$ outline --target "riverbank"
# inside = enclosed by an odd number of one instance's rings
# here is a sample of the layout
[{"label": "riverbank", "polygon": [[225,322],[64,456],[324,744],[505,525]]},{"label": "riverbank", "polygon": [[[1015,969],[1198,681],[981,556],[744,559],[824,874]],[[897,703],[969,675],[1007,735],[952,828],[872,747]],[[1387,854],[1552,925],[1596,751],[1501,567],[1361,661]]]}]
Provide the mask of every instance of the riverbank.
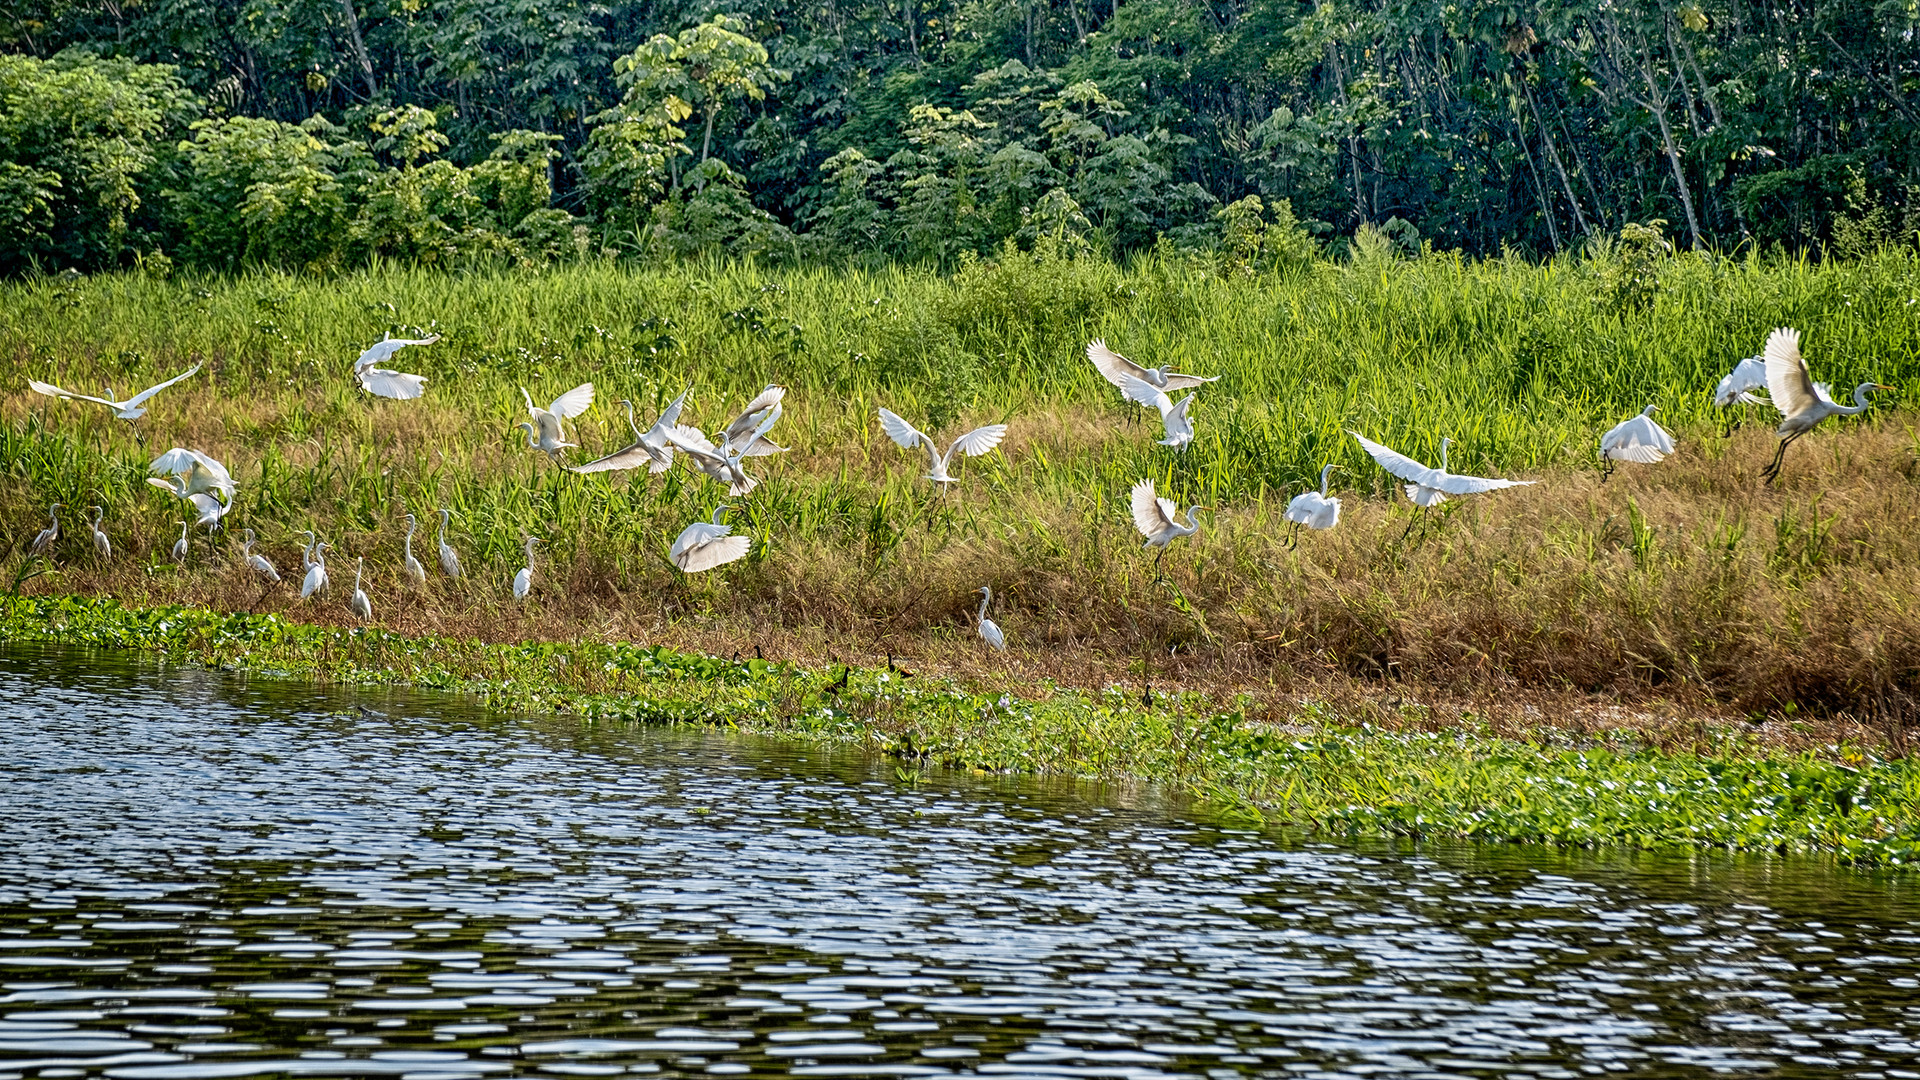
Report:
[{"label": "riverbank", "polygon": [[1817,852],[1864,863],[1905,866],[1920,862],[1920,762],[1846,744],[1790,749],[1736,726],[1694,725],[1692,748],[1661,747],[1643,731],[1620,726],[1584,734],[1545,725],[1523,737],[1497,734],[1469,713],[1432,726],[1416,703],[1398,702],[1395,724],[1361,723],[1328,700],[1301,699],[1283,716],[1249,717],[1243,702],[1115,688],[1095,693],[1034,683],[1018,698],[997,686],[886,667],[810,667],[759,658],[735,660],[628,643],[493,643],[301,624],[278,617],[177,607],[129,608],[102,598],[0,597],[0,638],[143,651],[172,660],[279,677],[360,685],[405,685],[475,694],[495,708],[572,714],[589,723],[703,723],[798,739],[852,745],[894,757],[902,783],[934,768],[1145,781],[1168,786],[1247,820],[1294,824],[1335,836],[1446,836],[1495,841]]}]

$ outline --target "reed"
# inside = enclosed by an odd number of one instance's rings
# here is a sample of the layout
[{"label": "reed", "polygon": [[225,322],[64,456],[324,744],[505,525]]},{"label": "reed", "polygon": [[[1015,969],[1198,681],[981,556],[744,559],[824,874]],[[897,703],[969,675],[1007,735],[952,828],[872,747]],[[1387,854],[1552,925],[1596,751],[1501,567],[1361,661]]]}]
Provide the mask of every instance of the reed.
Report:
[{"label": "reed", "polygon": [[[1403,682],[1470,698],[1540,690],[1736,713],[1869,717],[1900,741],[1920,696],[1920,552],[1913,413],[1894,402],[1796,444],[1778,488],[1759,485],[1772,418],[1755,413],[1729,435],[1707,396],[1718,376],[1780,324],[1801,328],[1817,378],[1913,386],[1920,371],[1920,262],[1899,253],[1828,265],[1684,255],[1660,263],[1656,288],[1620,289],[1621,267],[1604,256],[1549,262],[1370,256],[1275,277],[1165,253],[1124,266],[1039,252],[968,264],[958,271],[767,269],[736,262],[651,268],[592,263],[543,272],[445,273],[383,267],[328,280],[279,276],[53,279],[0,286],[0,355],[13,387],[0,401],[0,524],[29,538],[50,502],[105,505],[116,561],[96,565],[77,531],[24,589],[276,611],[344,624],[344,595],[302,609],[285,588],[260,592],[227,536],[172,566],[178,504],[140,482],[152,450],[189,445],[226,461],[241,485],[230,527],[253,527],[282,569],[297,564],[296,530],[314,528],[334,542],[336,561],[365,556],[377,624],[503,639],[661,640],[791,656],[907,654],[964,673],[994,670],[967,634],[973,589],[991,583],[1016,672],[1086,686],[1122,679],[1246,691],[1275,700],[1328,681]],[[518,443],[521,385],[540,401],[589,379],[600,399],[580,425],[584,456],[628,441],[620,396],[650,412],[693,385],[692,420],[710,429],[767,381],[793,388],[778,437],[795,451],[761,463],[763,482],[731,519],[758,541],[746,561],[685,580],[664,559],[669,539],[723,494],[681,469],[662,477],[569,475]],[[1096,378],[1081,351],[1093,336],[1145,361],[1224,376],[1195,403],[1198,438],[1183,454],[1154,446],[1158,425]],[[1450,434],[1454,469],[1541,478],[1541,486],[1448,505],[1401,544],[1409,508],[1344,431],[1350,428],[1429,460]],[[945,498],[920,479],[926,463],[881,436],[873,412],[882,403],[937,433],[1004,419],[1014,426],[1000,453],[966,462]],[[1220,507],[1156,580],[1124,516],[1127,486],[1144,475],[1171,497]],[[410,592],[398,576],[402,513],[450,507],[468,579]],[[1593,453],[1599,431],[1651,402],[1684,443],[1675,460],[1599,481]],[[393,365],[431,378],[419,402],[366,399],[347,374],[353,356],[383,333],[445,335]],[[144,448],[105,409],[28,394],[26,376],[87,392],[149,384],[199,361],[207,371],[153,400]],[[1330,461],[1344,463],[1342,527],[1286,548],[1279,510]],[[507,600],[523,529],[545,537],[532,605]]]}]

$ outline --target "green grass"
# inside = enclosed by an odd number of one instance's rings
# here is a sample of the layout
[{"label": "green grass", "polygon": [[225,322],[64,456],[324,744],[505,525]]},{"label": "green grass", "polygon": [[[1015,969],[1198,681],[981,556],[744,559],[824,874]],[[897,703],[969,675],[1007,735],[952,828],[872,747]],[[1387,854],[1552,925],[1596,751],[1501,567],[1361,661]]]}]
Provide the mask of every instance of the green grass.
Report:
[{"label": "green grass", "polygon": [[[77,537],[27,590],[111,593],[139,603],[194,602],[239,609],[257,602],[229,547],[170,566],[178,504],[140,482],[152,451],[182,444],[220,456],[241,483],[232,525],[256,528],[284,568],[295,559],[294,532],[315,527],[336,544],[336,580],[365,555],[376,611],[389,626],[505,636],[624,638],[727,631],[749,647],[763,631],[813,637],[802,650],[960,649],[974,586],[993,583],[1017,651],[1094,650],[1079,671],[1137,670],[1175,648],[1227,685],[1279,687],[1321,676],[1454,679],[1475,694],[1511,687],[1672,694],[1706,708],[1920,717],[1920,540],[1912,415],[1894,394],[1868,420],[1841,422],[1795,445],[1780,489],[1760,489],[1751,469],[1771,447],[1764,416],[1723,440],[1710,388],[1775,325],[1798,326],[1818,379],[1920,387],[1920,261],[1894,252],[1860,263],[1815,264],[1685,255],[1659,261],[1651,293],[1610,257],[1553,261],[1368,258],[1273,276],[1167,255],[1131,265],[1014,254],[952,273],[589,264],[541,272],[456,274],[383,268],[326,280],[279,276],[53,279],[0,286],[0,356],[14,389],[0,400],[0,524],[23,539],[43,525],[46,503],[103,504],[121,559],[95,568]],[[731,518],[758,541],[744,563],[686,583],[663,560],[668,540],[721,496],[679,468],[662,479],[572,476],[519,444],[520,385],[543,401],[587,379],[600,393],[581,425],[582,457],[628,441],[617,397],[652,410],[692,384],[691,419],[710,431],[767,381],[792,387],[778,439],[796,449],[763,465],[764,483]],[[1430,541],[1399,545],[1405,502],[1344,432],[1350,428],[1429,461],[1450,435],[1454,469],[1544,478],[1543,486],[1448,506]],[[1196,402],[1197,441],[1183,454],[1154,446],[1158,425],[1096,377],[1082,351],[1094,336],[1143,361],[1221,376]],[[873,417],[883,404],[937,432],[1004,419],[1014,426],[1003,452],[967,461],[949,498],[930,496],[923,460],[887,443]],[[455,539],[474,576],[460,588],[405,595],[397,580],[400,513],[455,509]],[[1123,516],[1127,487],[1145,475],[1170,497],[1220,508],[1167,561],[1174,584],[1156,583]],[[1651,402],[1684,442],[1682,459],[1596,485],[1592,450],[1600,431]],[[371,340],[429,330],[446,340],[402,353],[394,366],[431,377],[421,402],[370,401],[351,383],[350,361]],[[146,386],[200,361],[207,371],[154,399],[145,452],[105,409],[26,393],[26,376],[85,392]],[[1349,510],[1341,531],[1288,550],[1276,540],[1284,496],[1314,482],[1328,460]],[[525,530],[544,537],[536,618],[501,606]]]},{"label": "green grass", "polygon": [[1300,702],[1283,724],[1251,721],[1242,706],[1196,694],[1160,695],[1146,708],[1134,692],[1055,690],[1024,700],[879,669],[809,668],[756,660],[739,661],[625,644],[494,644],[302,625],[274,616],[231,615],[193,608],[131,609],[108,600],[0,597],[0,639],[153,650],[179,662],[353,684],[404,684],[476,693],[495,707],[574,714],[586,722],[706,723],[800,739],[853,745],[895,757],[903,780],[930,768],[1152,781],[1195,796],[1228,815],[1308,827],[1330,836],[1442,836],[1587,846],[1696,847],[1829,853],[1848,860],[1905,867],[1920,861],[1920,761],[1885,759],[1845,745],[1796,754],[1764,749],[1729,731],[1711,733],[1700,752],[1658,750],[1620,733],[1575,741],[1553,731],[1531,740],[1495,737],[1470,725],[1439,734],[1349,726],[1324,703]]}]

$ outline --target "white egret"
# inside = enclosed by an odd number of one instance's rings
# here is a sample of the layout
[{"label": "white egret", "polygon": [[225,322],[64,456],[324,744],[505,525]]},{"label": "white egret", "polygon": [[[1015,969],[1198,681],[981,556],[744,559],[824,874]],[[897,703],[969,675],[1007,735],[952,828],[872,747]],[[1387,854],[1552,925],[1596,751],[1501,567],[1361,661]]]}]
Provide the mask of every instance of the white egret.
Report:
[{"label": "white egret", "polygon": [[308,567],[304,577],[300,597],[303,601],[328,590],[329,581],[324,559],[324,552],[330,545],[324,542],[319,542],[312,548]]},{"label": "white egret", "polygon": [[516,575],[512,585],[515,601],[524,601],[531,590],[533,567],[533,545],[544,540],[525,534],[524,539],[527,563]]},{"label": "white egret", "polygon": [[1893,389],[1877,383],[1863,382],[1853,392],[1854,407],[1836,404],[1826,383],[1813,383],[1800,350],[1800,333],[1795,329],[1779,328],[1770,333],[1765,350],[1767,376],[1770,400],[1785,418],[1775,431],[1781,440],[1771,463],[1762,472],[1770,484],[1778,479],[1786,447],[1831,415],[1858,415],[1868,408],[1870,391]]},{"label": "white egret", "polygon": [[635,469],[645,464],[651,473],[659,473],[671,468],[675,447],[666,437],[667,432],[676,427],[690,390],[683,393],[661,413],[652,427],[642,434],[634,420],[634,406],[632,400],[622,399],[618,403],[626,408],[628,422],[635,440],[625,448],[580,466],[570,467],[570,471],[585,474],[607,471]]},{"label": "white egret", "polygon": [[992,596],[990,587],[983,586],[977,591],[984,594],[979,608],[977,632],[982,639],[995,649],[1004,651],[1006,645],[1003,631],[986,615]]},{"label": "white egret", "polygon": [[738,456],[743,457],[769,456],[786,451],[788,448],[775,445],[765,436],[773,424],[765,418],[771,413],[777,418],[787,389],[779,384],[768,384],[720,434],[721,447],[736,446],[745,447]]},{"label": "white egret", "polygon": [[303,573],[311,569],[315,565],[314,552],[319,543],[317,535],[313,530],[301,530],[307,537],[307,543],[303,545],[302,558],[302,565]]},{"label": "white egret", "polygon": [[1146,538],[1144,547],[1159,547],[1161,551],[1155,562],[1156,569],[1164,556],[1166,547],[1176,538],[1194,535],[1199,527],[1195,516],[1198,510],[1210,508],[1198,505],[1190,506],[1186,512],[1186,522],[1183,526],[1176,517],[1177,507],[1171,500],[1156,496],[1154,482],[1150,479],[1142,479],[1131,488],[1131,517],[1136,529]]},{"label": "white egret", "polygon": [[363,622],[371,621],[372,617],[372,610],[369,597],[361,586],[364,557],[356,557],[356,573],[353,592],[348,605],[353,614]]},{"label": "white egret", "polygon": [[254,531],[249,528],[244,530],[244,539],[241,548],[245,562],[253,570],[272,583],[278,583],[281,578],[276,566],[266,557],[251,550],[256,543]]},{"label": "white egret", "polygon": [[439,562],[444,574],[449,578],[458,579],[461,575],[461,567],[457,554],[447,541],[446,532],[450,511],[446,507],[438,510],[440,518],[437,549]]},{"label": "white egret", "polygon": [[1768,389],[1765,356],[1761,355],[1745,358],[1738,362],[1729,374],[1721,378],[1714,392],[1714,404],[1724,408],[1739,404],[1759,405],[1768,403],[1766,398],[1755,395],[1751,391]]},{"label": "white egret", "polygon": [[362,352],[353,364],[353,373],[362,388],[375,395],[395,399],[412,399],[421,397],[426,378],[379,367],[403,347],[431,345],[441,339],[439,334],[422,339],[398,339],[387,337]]},{"label": "white egret", "polygon": [[1450,495],[1459,496],[1534,484],[1536,481],[1519,481],[1452,474],[1448,470],[1448,449],[1452,441],[1449,436],[1442,439],[1440,468],[1432,468],[1353,432],[1349,432],[1381,467],[1393,475],[1408,482],[1404,487],[1408,498],[1423,509],[1441,503]]},{"label": "white egret", "polygon": [[213,530],[232,508],[236,485],[223,464],[202,452],[180,448],[173,448],[158,456],[150,465],[151,476],[148,483],[191,504],[196,512],[195,524]]},{"label": "white egret", "polygon": [[1599,451],[1605,466],[1602,475],[1603,482],[1611,474],[1618,460],[1642,464],[1658,463],[1675,451],[1675,443],[1670,433],[1651,419],[1659,406],[1650,404],[1639,414],[1615,426],[1601,437]]},{"label": "white egret", "polygon": [[1145,367],[1111,350],[1102,339],[1096,339],[1087,346],[1086,355],[1102,376],[1125,393],[1125,378],[1138,379],[1164,391],[1174,391],[1193,388],[1216,380],[1220,377],[1205,377],[1174,372],[1167,366],[1152,368]]},{"label": "white egret", "polygon": [[146,401],[162,390],[197,373],[202,365],[196,364],[181,374],[145,390],[125,401],[112,400],[113,390],[108,388],[108,398],[95,397],[70,392],[51,384],[28,379],[30,389],[45,395],[101,404],[113,409],[116,417],[130,422],[143,416],[147,410],[143,406]]},{"label": "white egret", "polygon": [[181,529],[181,534],[172,547],[171,554],[176,563],[184,563],[189,551],[189,544],[188,537],[189,523],[184,522],[177,522]]},{"label": "white egret", "polygon": [[1158,409],[1166,435],[1159,444],[1183,450],[1192,441],[1194,430],[1188,415],[1188,410],[1196,395],[1191,393],[1175,404],[1166,393],[1150,383],[1129,376],[1123,380],[1122,389],[1128,399],[1145,406]]},{"label": "white egret", "polygon": [[931,470],[926,479],[942,485],[951,484],[957,479],[948,473],[949,466],[956,451],[965,456],[981,456],[994,450],[1003,439],[1008,429],[1007,424],[995,424],[978,427],[955,439],[944,454],[940,454],[934,440],[888,409],[880,408],[878,412],[884,432],[901,448],[911,450],[923,444],[929,454]]},{"label": "white egret", "polygon": [[732,535],[730,526],[722,524],[723,514],[731,508],[720,504],[715,510],[711,522],[694,522],[681,531],[670,547],[669,557],[683,572],[696,573],[740,559],[748,553],[751,543],[750,536]]},{"label": "white egret", "polygon": [[405,576],[413,580],[416,585],[424,585],[426,580],[426,572],[411,550],[411,539],[417,529],[417,518],[409,512],[405,517],[408,527],[403,543],[403,571]]},{"label": "white egret", "polygon": [[754,451],[769,430],[782,416],[782,406],[776,402],[765,414],[761,424],[745,437],[745,442],[737,445],[730,438],[717,447],[696,428],[677,426],[665,432],[666,439],[685,454],[690,466],[715,480],[729,485],[729,494],[737,497],[750,493],[758,484],[758,480],[744,473],[743,462],[747,457],[757,456]]},{"label": "white egret", "polygon": [[1315,530],[1329,530],[1337,526],[1341,509],[1340,499],[1327,494],[1331,471],[1343,467],[1330,463],[1323,466],[1320,476],[1319,491],[1309,490],[1294,497],[1287,506],[1284,516],[1293,523],[1292,534],[1296,539],[1299,526],[1304,525]]},{"label": "white egret", "polygon": [[557,397],[546,409],[536,406],[525,388],[520,387],[532,420],[515,426],[528,431],[528,447],[545,451],[552,458],[557,459],[559,450],[578,445],[566,441],[563,421],[581,415],[591,406],[594,396],[594,385],[588,381]]},{"label": "white egret", "polygon": [[61,531],[57,512],[65,506],[56,502],[50,506],[49,513],[51,525],[38,532],[30,546],[30,555],[44,555],[58,539]]},{"label": "white egret", "polygon": [[90,524],[93,546],[99,558],[103,560],[109,559],[112,553],[111,544],[107,535],[100,527],[104,512],[101,506],[95,505],[90,508],[93,514]]}]

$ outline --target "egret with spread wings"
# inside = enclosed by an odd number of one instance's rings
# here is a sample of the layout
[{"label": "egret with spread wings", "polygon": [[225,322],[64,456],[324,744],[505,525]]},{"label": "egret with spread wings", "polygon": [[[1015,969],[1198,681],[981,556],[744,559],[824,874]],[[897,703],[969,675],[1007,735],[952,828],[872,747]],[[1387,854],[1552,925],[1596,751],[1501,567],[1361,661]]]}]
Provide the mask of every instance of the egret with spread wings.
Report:
[{"label": "egret with spread wings", "polygon": [[421,397],[426,380],[424,376],[404,373],[378,366],[389,361],[398,350],[404,347],[432,345],[441,339],[438,333],[422,339],[399,339],[388,337],[371,346],[360,354],[353,366],[353,374],[363,389],[374,395],[394,399],[413,399]]},{"label": "egret with spread wings", "polygon": [[202,365],[196,364],[181,374],[145,390],[125,401],[110,400],[113,392],[110,386],[107,391],[109,398],[103,398],[73,393],[51,384],[29,379],[28,384],[33,391],[45,395],[101,404],[113,409],[116,417],[130,422],[146,414],[145,402],[161,391],[197,373]]},{"label": "egret with spread wings", "polygon": [[635,440],[625,448],[569,470],[581,474],[635,469],[644,465],[653,473],[665,472],[672,464],[675,447],[666,437],[666,433],[676,427],[690,390],[681,395],[663,411],[651,428],[642,434],[634,420],[634,405],[630,399],[621,399],[619,404],[625,407],[629,425]]},{"label": "egret with spread wings", "polygon": [[1786,447],[1830,416],[1860,414],[1870,405],[1869,395],[1872,390],[1888,390],[1892,387],[1870,382],[1862,382],[1853,390],[1853,407],[1839,405],[1832,399],[1830,387],[1824,383],[1814,383],[1800,350],[1800,333],[1795,329],[1779,328],[1770,333],[1764,352],[1770,400],[1785,418],[1775,431],[1781,440],[1772,461],[1761,473],[1771,483],[1778,480]]},{"label": "egret with spread wings", "polygon": [[957,479],[949,473],[949,466],[956,451],[965,456],[981,456],[998,447],[1009,427],[1004,424],[987,425],[972,430],[957,438],[949,447],[944,455],[940,454],[933,439],[888,409],[880,407],[878,414],[884,431],[901,448],[911,450],[924,444],[930,458],[931,470],[926,479],[942,485],[951,484]]},{"label": "egret with spread wings", "polygon": [[1191,393],[1175,404],[1163,390],[1143,380],[1128,376],[1123,381],[1122,390],[1129,399],[1158,411],[1162,420],[1165,436],[1159,443],[1180,450],[1191,443],[1195,431],[1187,412],[1196,395]]},{"label": "egret with spread wings", "polygon": [[1446,436],[1441,443],[1441,464],[1439,468],[1432,468],[1353,432],[1348,431],[1385,471],[1407,482],[1404,486],[1408,498],[1423,509],[1445,502],[1446,497],[1480,493],[1533,484],[1537,482],[1478,477],[1449,473],[1448,468],[1448,449],[1452,440]]},{"label": "egret with spread wings", "polygon": [[735,561],[745,556],[750,548],[752,538],[742,535],[732,535],[730,526],[723,523],[723,516],[731,508],[723,504],[716,507],[711,522],[694,522],[681,531],[670,547],[669,558],[685,573],[696,573]]},{"label": "egret with spread wings", "polygon": [[1175,539],[1192,535],[1198,531],[1197,511],[1209,508],[1198,505],[1190,506],[1185,515],[1187,521],[1183,525],[1177,518],[1177,505],[1170,500],[1156,495],[1155,487],[1152,479],[1142,479],[1132,487],[1130,508],[1132,521],[1137,530],[1145,537],[1144,547],[1159,547],[1161,551],[1155,562],[1156,570],[1164,557],[1166,547]]},{"label": "egret with spread wings", "polygon": [[1154,368],[1145,367],[1110,349],[1102,338],[1089,342],[1086,351],[1087,357],[1105,379],[1124,392],[1126,378],[1138,379],[1164,391],[1175,391],[1193,388],[1216,380],[1220,377],[1209,377],[1173,372],[1170,365]]},{"label": "egret with spread wings", "polygon": [[1617,461],[1624,461],[1642,464],[1658,463],[1674,452],[1676,447],[1672,435],[1651,418],[1659,406],[1650,404],[1639,414],[1617,425],[1602,436],[1598,449],[1604,463],[1603,480],[1610,476]]},{"label": "egret with spread wings", "polygon": [[772,443],[766,434],[773,424],[766,419],[770,416],[778,417],[787,388],[778,384],[768,384],[720,434],[720,446],[743,446],[740,457],[770,456],[789,449]]},{"label": "egret with spread wings", "polygon": [[754,451],[769,430],[782,416],[782,407],[776,402],[765,414],[759,425],[746,435],[743,443],[737,445],[723,434],[723,444],[717,447],[696,428],[680,426],[664,431],[666,439],[684,454],[691,467],[717,481],[729,485],[729,494],[736,497],[748,494],[758,485],[758,480],[744,472],[743,463],[746,458],[757,456]]},{"label": "egret with spread wings", "polygon": [[212,530],[232,507],[236,485],[222,463],[198,451],[175,447],[158,456],[150,465],[148,483],[192,505],[196,512],[195,524]]},{"label": "egret with spread wings", "polygon": [[591,406],[594,396],[594,385],[588,381],[559,396],[546,409],[536,406],[527,390],[521,387],[531,421],[518,424],[515,428],[527,430],[528,447],[541,450],[557,461],[560,449],[578,446],[566,440],[563,421],[581,415]]}]

